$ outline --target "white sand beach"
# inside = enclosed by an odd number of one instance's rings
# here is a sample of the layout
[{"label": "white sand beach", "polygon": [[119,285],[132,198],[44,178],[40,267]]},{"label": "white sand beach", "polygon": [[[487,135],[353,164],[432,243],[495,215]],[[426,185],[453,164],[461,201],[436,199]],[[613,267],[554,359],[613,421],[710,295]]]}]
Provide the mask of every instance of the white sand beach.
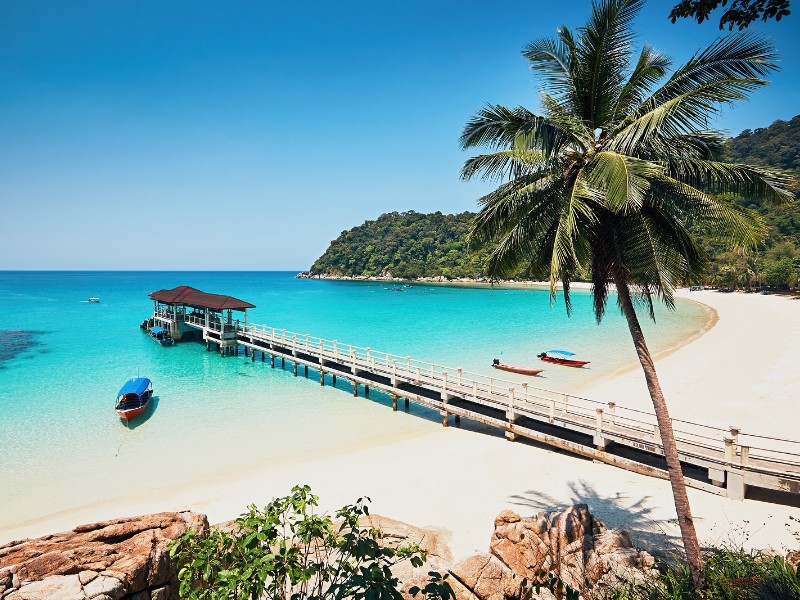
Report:
[{"label": "white sand beach", "polygon": [[[310,484],[327,511],[364,496],[372,498],[372,511],[420,526],[436,526],[448,531],[456,558],[487,549],[495,515],[507,507],[526,515],[583,501],[610,526],[630,529],[637,544],[648,547],[679,539],[669,483],[520,442],[510,443],[500,435],[441,425],[415,417],[410,415],[374,405],[375,419],[412,419],[419,425],[416,437],[270,468],[253,473],[231,474],[230,481],[210,481],[193,489],[175,490],[95,507],[4,532],[1,542],[68,529],[80,523],[157,511],[188,509],[207,513],[213,523],[235,518],[249,503],[263,504],[299,483]],[[714,308],[719,320],[707,333],[656,361],[672,416],[721,426],[740,425],[745,431],[800,439],[800,412],[796,407],[800,373],[800,301],[771,296],[681,291],[681,295]],[[751,500],[737,501],[690,488],[689,495],[701,543],[730,543],[753,547],[798,547],[789,516],[800,516],[800,509]],[[637,368],[581,392],[585,397],[646,409],[650,398]]]}]

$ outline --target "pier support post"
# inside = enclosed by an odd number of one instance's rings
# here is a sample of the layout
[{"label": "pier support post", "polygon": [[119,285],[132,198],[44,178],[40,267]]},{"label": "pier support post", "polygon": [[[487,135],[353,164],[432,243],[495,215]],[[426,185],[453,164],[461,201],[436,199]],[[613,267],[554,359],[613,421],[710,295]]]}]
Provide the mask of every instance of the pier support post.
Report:
[{"label": "pier support post", "polygon": [[356,397],[358,393],[358,384],[354,379],[353,381],[353,396]]},{"label": "pier support post", "polygon": [[409,405],[410,407],[409,399],[407,398],[404,399],[405,407],[405,411],[408,412],[409,412]]},{"label": "pier support post", "polygon": [[593,441],[597,450],[605,451],[607,442],[606,438],[604,438],[602,434],[603,430],[603,422],[604,408],[596,408],[596,424],[595,433]]},{"label": "pier support post", "polygon": [[449,413],[446,411],[442,410],[441,412],[440,410],[442,417],[442,423],[443,427],[447,427],[449,423],[448,424],[449,418]]},{"label": "pier support post", "polygon": [[392,402],[392,410],[396,412],[397,411],[398,397],[397,395],[393,394],[390,395]]},{"label": "pier support post", "polygon": [[265,353],[262,349],[261,354],[261,362],[265,362]]},{"label": "pier support post", "polygon": [[460,427],[461,419],[460,415],[456,414],[454,417],[455,426]]},{"label": "pier support post", "polygon": [[206,351],[210,351],[210,341],[206,340]]},{"label": "pier support post", "polygon": [[332,374],[332,385],[336,386],[336,375],[334,374]]},{"label": "pier support post", "polygon": [[271,364],[271,366],[274,370],[275,366],[275,356],[274,354],[270,354]]},{"label": "pier support post", "polygon": [[308,375],[308,365],[304,365],[305,376],[307,379]]},{"label": "pier support post", "polygon": [[298,366],[296,362],[294,363],[293,372],[294,376],[297,377],[298,375]]},{"label": "pier support post", "polygon": [[257,352],[253,349],[250,354],[251,358],[251,362],[255,362],[256,353]]},{"label": "pier support post", "polygon": [[249,354],[249,350],[248,346],[244,346],[244,355],[246,358]]},{"label": "pier support post", "polygon": [[364,385],[364,389],[365,397],[368,398],[369,396],[369,387],[368,385]]},{"label": "pier support post", "polygon": [[326,373],[322,370],[319,371],[320,377],[320,385],[323,386],[325,385],[324,378],[325,374]]}]

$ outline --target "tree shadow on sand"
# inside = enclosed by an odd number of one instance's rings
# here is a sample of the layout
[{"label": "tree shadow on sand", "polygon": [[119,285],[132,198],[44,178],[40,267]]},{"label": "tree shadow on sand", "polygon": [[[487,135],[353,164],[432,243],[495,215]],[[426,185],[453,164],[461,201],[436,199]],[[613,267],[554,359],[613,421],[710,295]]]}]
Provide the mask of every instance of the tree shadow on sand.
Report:
[{"label": "tree shadow on sand", "polygon": [[576,504],[587,504],[593,515],[602,521],[610,528],[623,529],[629,532],[635,545],[655,555],[666,557],[671,554],[683,552],[677,527],[677,519],[657,519],[652,516],[653,510],[649,505],[650,495],[638,498],[622,492],[609,496],[602,496],[584,480],[570,482],[570,499],[565,502],[544,492],[529,490],[509,497],[511,503],[528,509],[532,514],[543,511],[560,510]]}]

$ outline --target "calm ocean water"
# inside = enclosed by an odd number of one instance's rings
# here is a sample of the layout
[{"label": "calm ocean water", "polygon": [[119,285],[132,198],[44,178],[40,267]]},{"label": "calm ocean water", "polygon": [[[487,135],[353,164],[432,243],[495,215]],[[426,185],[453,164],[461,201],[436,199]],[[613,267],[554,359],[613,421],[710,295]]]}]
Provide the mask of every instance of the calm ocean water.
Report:
[{"label": "calm ocean water", "polygon": [[[147,293],[186,284],[205,291],[236,296],[258,306],[249,313],[251,321],[488,374],[492,357],[516,364],[536,364],[535,353],[552,348],[568,348],[592,360],[589,370],[550,368],[534,381],[538,387],[570,391],[637,362],[624,321],[612,303],[601,326],[594,322],[589,292],[574,291],[574,316],[567,318],[561,301],[551,306],[548,291],[416,285],[399,294],[382,283],[296,280],[293,273],[263,272],[0,272],[0,483],[0,531],[60,512],[227,475],[236,468],[252,468],[420,434],[413,418],[375,422],[375,411],[387,410],[378,396],[371,401],[351,397],[349,383],[340,380],[339,389],[319,386],[317,379],[294,378],[290,370],[270,369],[269,364],[207,352],[201,343],[185,343],[163,349],[138,328],[153,308]],[[708,315],[701,305],[680,301],[677,312],[658,310],[658,323],[643,322],[653,352],[669,348],[704,326]],[[127,429],[113,411],[116,392],[127,378],[138,373],[153,379],[157,403],[147,416]],[[88,297],[102,298],[99,304],[85,302]]]}]

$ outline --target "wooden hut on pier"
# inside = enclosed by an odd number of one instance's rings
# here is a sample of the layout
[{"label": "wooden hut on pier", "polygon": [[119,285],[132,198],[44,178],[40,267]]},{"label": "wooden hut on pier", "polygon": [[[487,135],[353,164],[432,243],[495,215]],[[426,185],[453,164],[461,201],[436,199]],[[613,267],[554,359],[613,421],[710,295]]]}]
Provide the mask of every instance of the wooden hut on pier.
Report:
[{"label": "wooden hut on pier", "polygon": [[244,312],[243,321],[244,328],[248,323],[247,309],[256,308],[253,304],[230,296],[207,293],[188,286],[181,286],[168,290],[162,289],[148,295],[154,301],[153,324],[165,328],[175,340],[201,338],[210,350],[213,344],[223,354],[227,349],[237,347],[237,332],[240,326],[240,319],[234,319],[233,311]]}]

